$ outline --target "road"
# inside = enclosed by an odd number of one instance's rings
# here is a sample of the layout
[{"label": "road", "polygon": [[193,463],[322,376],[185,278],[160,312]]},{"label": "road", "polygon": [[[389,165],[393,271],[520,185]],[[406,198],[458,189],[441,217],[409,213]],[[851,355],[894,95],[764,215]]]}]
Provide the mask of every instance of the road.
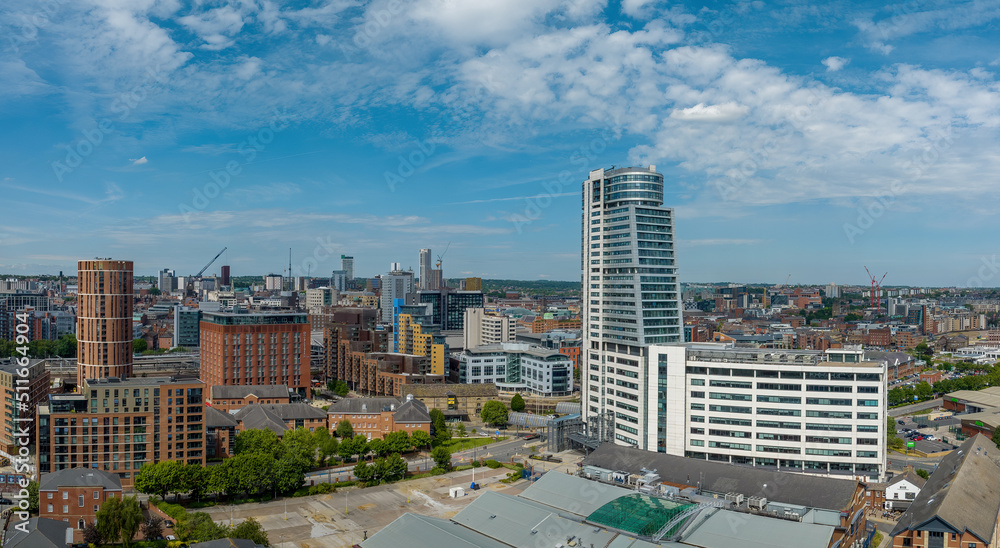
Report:
[{"label": "road", "polygon": [[931,400],[888,410],[889,416],[895,417],[915,413],[913,412],[939,407],[943,405],[943,400],[940,398]]}]

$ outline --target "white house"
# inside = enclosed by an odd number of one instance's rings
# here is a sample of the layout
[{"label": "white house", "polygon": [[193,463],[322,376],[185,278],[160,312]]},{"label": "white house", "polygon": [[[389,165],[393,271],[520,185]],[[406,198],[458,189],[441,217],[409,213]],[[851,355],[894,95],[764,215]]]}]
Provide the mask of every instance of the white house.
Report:
[{"label": "white house", "polygon": [[886,510],[906,510],[925,484],[925,480],[916,474],[912,469],[908,469],[905,473],[894,476],[888,483],[886,487],[885,506]]}]

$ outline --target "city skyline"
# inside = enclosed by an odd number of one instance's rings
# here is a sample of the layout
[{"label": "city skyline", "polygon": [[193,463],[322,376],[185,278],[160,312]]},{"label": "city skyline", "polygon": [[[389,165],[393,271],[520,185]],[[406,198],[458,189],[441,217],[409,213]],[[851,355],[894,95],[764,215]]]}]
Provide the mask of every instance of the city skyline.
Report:
[{"label": "city skyline", "polygon": [[[359,277],[383,273],[393,261],[416,270],[418,249],[449,250],[442,267],[446,277],[579,280],[578,210],[582,184],[592,169],[655,164],[665,177],[664,204],[676,210],[680,282],[727,280],[765,283],[866,284],[864,265],[888,274],[886,286],[1000,286],[1000,264],[984,240],[1000,223],[991,207],[1000,161],[996,146],[1000,121],[999,59],[989,33],[1000,12],[991,1],[882,6],[875,3],[698,6],[638,0],[457,3],[421,0],[410,3],[327,4],[304,9],[106,2],[98,6],[14,6],[0,18],[7,40],[0,118],[7,130],[0,139],[0,191],[6,207],[0,225],[0,272],[15,274],[70,273],[78,259],[113,256],[136,262],[136,275],[153,275],[163,268],[193,275],[223,246],[231,248],[218,264],[231,264],[234,274],[282,272],[293,247],[293,274],[317,276],[340,268],[339,254],[354,255]],[[949,266],[928,272],[932,261]]]}]

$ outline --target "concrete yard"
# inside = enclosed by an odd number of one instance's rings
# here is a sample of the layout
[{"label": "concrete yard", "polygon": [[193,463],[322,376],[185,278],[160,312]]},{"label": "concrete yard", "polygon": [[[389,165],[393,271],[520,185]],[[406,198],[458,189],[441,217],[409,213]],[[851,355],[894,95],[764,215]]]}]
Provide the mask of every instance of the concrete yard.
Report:
[{"label": "concrete yard", "polygon": [[[253,517],[262,523],[268,534],[271,545],[277,548],[322,548],[349,547],[362,541],[366,531],[369,537],[404,513],[409,512],[443,518],[452,517],[487,489],[516,495],[528,486],[527,479],[509,485],[498,482],[512,471],[504,467],[494,470],[484,467],[475,469],[476,482],[484,486],[480,491],[468,491],[474,473],[470,470],[363,489],[347,488],[331,494],[282,499],[266,503],[216,507],[206,510],[215,521],[229,523],[231,511],[235,524],[245,517]],[[453,486],[465,487],[465,496],[455,499],[449,498],[449,489]]]}]

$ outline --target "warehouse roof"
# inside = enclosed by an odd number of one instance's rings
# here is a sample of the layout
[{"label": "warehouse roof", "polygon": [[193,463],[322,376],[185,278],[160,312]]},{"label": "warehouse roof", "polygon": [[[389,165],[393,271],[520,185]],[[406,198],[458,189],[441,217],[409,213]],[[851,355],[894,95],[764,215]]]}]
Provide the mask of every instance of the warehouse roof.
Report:
[{"label": "warehouse roof", "polygon": [[650,452],[612,444],[604,444],[584,460],[583,464],[611,470],[638,474],[642,469],[653,470],[667,483],[697,487],[700,481],[703,490],[719,494],[734,492],[748,496],[763,496],[770,500],[809,507],[841,511],[850,508],[859,485],[856,480],[815,476],[721,463],[704,460]]}]

